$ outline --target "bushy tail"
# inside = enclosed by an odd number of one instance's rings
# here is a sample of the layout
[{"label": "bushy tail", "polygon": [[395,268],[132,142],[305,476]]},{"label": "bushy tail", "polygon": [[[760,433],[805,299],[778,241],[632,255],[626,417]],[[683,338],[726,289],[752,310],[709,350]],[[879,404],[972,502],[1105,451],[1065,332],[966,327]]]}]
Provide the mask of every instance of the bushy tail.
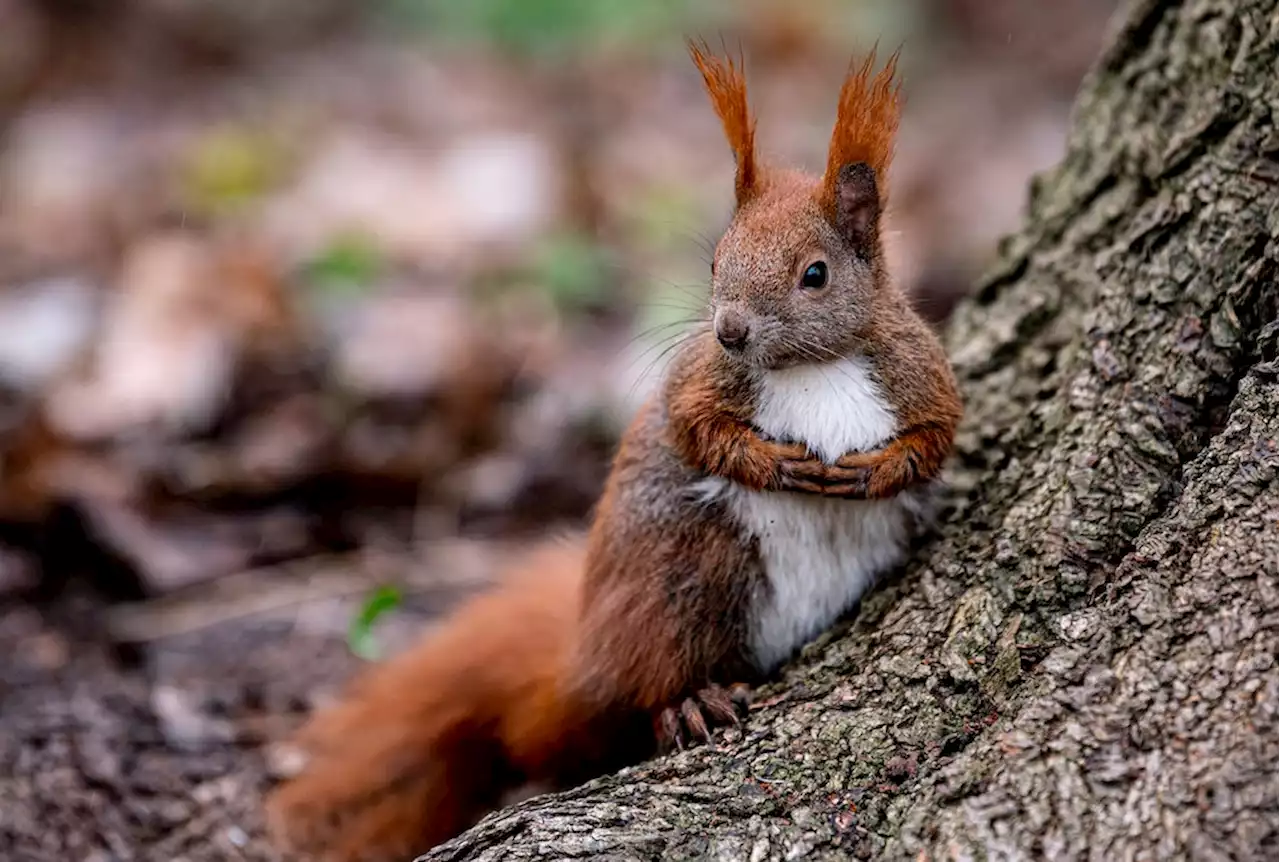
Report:
[{"label": "bushy tail", "polygon": [[338,861],[407,859],[461,832],[500,803],[504,794],[526,782],[554,777],[565,738],[582,719],[563,692],[563,669],[571,651],[578,620],[583,549],[563,544],[542,549],[494,589],[471,600],[409,652],[369,671],[353,688],[346,700],[314,717],[297,738],[310,757],[304,772],[274,792],[266,804],[269,828],[277,844],[306,858]]}]

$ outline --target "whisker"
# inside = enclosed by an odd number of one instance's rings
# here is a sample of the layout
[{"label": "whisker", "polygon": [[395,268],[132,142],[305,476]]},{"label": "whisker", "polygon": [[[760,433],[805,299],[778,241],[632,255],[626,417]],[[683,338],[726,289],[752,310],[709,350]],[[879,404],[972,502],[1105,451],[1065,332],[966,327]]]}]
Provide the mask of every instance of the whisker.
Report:
[{"label": "whisker", "polygon": [[657,278],[656,281],[670,288],[691,299],[700,306],[704,307],[709,304],[709,297],[706,292],[700,293],[696,292],[692,287],[701,287],[701,285],[685,285],[674,282],[667,279]]},{"label": "whisker", "polygon": [[838,397],[845,395],[835,384],[828,375],[826,365],[822,358],[806,345],[802,343],[789,341],[788,346],[803,353],[805,355],[814,360],[814,366],[822,377],[828,387]]},{"label": "whisker", "polygon": [[646,367],[644,371],[633,381],[627,392],[627,401],[632,398],[642,383],[646,381],[650,375],[668,355],[674,354],[677,358],[683,350],[696,342],[696,336],[701,334],[702,329],[694,329],[676,341],[667,345]]},{"label": "whisker", "polygon": [[639,303],[638,307],[644,309],[659,309],[684,311],[690,313],[702,313],[705,309],[698,307],[693,307],[680,304],[676,302],[654,302],[647,301]]},{"label": "whisker", "polygon": [[713,255],[716,244],[716,241],[701,231],[684,222],[678,222],[674,219],[656,219],[651,223],[671,229],[672,234],[681,239],[687,240],[697,245],[708,255]]},{"label": "whisker", "polygon": [[[653,281],[678,291],[702,306],[708,302],[705,284],[683,285],[657,275],[649,271],[641,269],[619,261],[611,260],[603,263],[604,268],[617,270],[638,281]],[[696,287],[703,291],[701,294],[689,289],[691,286]]]},{"label": "whisker", "polygon": [[814,351],[821,351],[829,356],[829,360],[838,360],[844,358],[841,354],[829,348],[811,341],[798,341],[794,339],[788,339],[786,343],[789,348],[797,350],[814,359],[817,367],[824,378],[841,399],[851,399],[852,397],[848,392],[835,385],[829,377],[828,372],[833,371],[846,379],[849,383],[854,384],[858,382],[847,369],[833,361],[828,361]]},{"label": "whisker", "polygon": [[[813,351],[821,351],[828,355],[828,360],[818,359],[824,375],[829,371],[834,371],[856,386],[859,383],[850,372],[836,361],[846,358],[830,348],[811,341],[805,341],[803,347],[808,348],[810,357],[814,355]],[[841,397],[852,397],[841,389]],[[802,345],[796,345],[797,351]]]},{"label": "whisker", "polygon": [[653,343],[644,348],[644,350],[629,362],[625,371],[629,371],[637,364],[649,356],[653,351],[658,350],[675,340],[685,337],[687,333],[681,329],[674,332],[669,332],[656,339]]},{"label": "whisker", "polygon": [[623,345],[623,350],[631,347],[638,342],[651,336],[676,327],[687,326],[703,322],[701,319],[687,318],[683,319],[661,323],[649,327],[635,335]]}]

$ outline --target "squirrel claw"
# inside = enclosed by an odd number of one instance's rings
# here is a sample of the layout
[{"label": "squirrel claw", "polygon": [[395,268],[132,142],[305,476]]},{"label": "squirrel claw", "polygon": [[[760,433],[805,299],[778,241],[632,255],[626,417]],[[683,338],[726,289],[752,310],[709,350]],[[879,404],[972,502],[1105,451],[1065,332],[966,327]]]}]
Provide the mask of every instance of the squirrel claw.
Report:
[{"label": "squirrel claw", "polygon": [[692,698],[686,698],[681,706],[681,714],[685,724],[693,737],[699,738],[709,744],[713,743],[710,729],[702,713],[700,705]]},{"label": "squirrel claw", "polygon": [[727,725],[741,727],[741,714],[749,704],[750,692],[747,686],[739,684],[727,689],[716,684],[712,684],[681,701],[678,706],[671,706],[664,709],[656,716],[655,729],[661,751],[684,750],[687,738],[690,743],[701,741],[713,745],[712,727]]},{"label": "squirrel claw", "polygon": [[674,750],[683,750],[682,730],[680,720],[674,708],[669,707],[662,710],[655,723],[655,731],[658,738],[659,748],[664,752]]},{"label": "squirrel claw", "polygon": [[741,722],[738,714],[740,701],[734,697],[742,697],[736,691],[732,693],[718,685],[712,684],[698,693],[697,697],[701,704],[714,719],[735,726],[740,726]]}]

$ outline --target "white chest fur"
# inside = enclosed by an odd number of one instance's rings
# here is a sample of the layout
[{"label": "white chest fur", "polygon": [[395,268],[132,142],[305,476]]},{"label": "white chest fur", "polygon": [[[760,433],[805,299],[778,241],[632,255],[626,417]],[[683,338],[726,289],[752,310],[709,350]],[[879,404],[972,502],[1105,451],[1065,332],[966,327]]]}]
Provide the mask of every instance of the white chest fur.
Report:
[{"label": "white chest fur", "polygon": [[[823,630],[862,596],[878,575],[902,561],[921,502],[914,494],[883,501],[850,501],[793,493],[751,491],[718,479],[717,490],[742,528],[756,537],[766,580],[750,612],[751,646],[756,661],[763,670],[770,670]],[[769,373],[762,384],[755,421],[760,430],[775,438],[804,442],[823,459],[831,462],[846,452],[875,449],[894,436],[897,420],[864,359],[850,358],[831,363],[798,367]]]},{"label": "white chest fur", "polygon": [[881,393],[865,359],[854,357],[823,364],[804,365],[767,373],[759,393],[755,424],[771,437],[804,442],[824,460],[832,461],[849,451],[866,451],[877,447],[892,437],[896,429],[896,419],[888,402]]}]

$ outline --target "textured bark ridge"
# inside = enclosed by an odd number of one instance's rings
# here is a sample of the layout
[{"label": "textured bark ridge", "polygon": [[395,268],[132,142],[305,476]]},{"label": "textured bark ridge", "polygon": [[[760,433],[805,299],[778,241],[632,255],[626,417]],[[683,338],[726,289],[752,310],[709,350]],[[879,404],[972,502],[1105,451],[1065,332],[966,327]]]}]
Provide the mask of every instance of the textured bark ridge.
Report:
[{"label": "textured bark ridge", "polygon": [[869,598],[854,622],[809,648],[752,714],[744,734],[499,812],[424,860],[615,859],[1275,859],[1277,851],[1277,12],[1274,2],[1228,0],[1132,4],[1080,95],[1067,159],[1034,186],[1026,227],[1002,249],[1002,262],[955,320],[948,341],[966,396],[954,511],[904,574]]}]

